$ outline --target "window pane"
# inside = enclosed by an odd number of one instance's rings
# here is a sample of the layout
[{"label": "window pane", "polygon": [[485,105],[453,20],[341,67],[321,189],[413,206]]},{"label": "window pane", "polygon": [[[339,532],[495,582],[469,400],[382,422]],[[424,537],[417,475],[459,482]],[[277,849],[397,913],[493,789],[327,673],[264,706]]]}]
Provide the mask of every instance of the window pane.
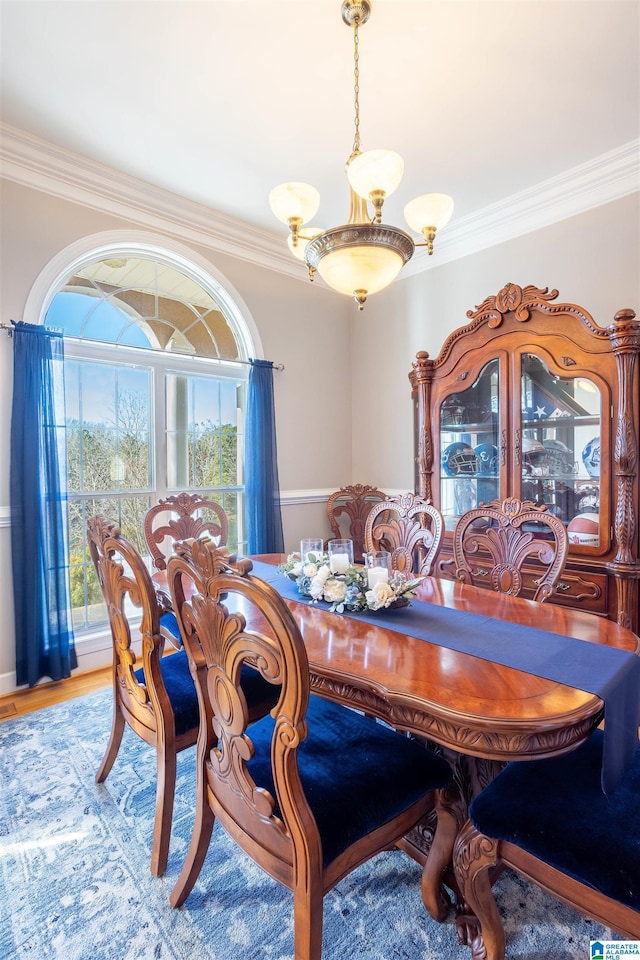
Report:
[{"label": "window pane", "polygon": [[172,489],[183,489],[190,486],[200,490],[238,485],[241,481],[241,471],[239,467],[239,439],[238,426],[241,422],[242,385],[237,382],[204,377],[190,377],[171,373],[166,376],[167,426],[167,468],[168,486]]},{"label": "window pane", "polygon": [[241,357],[237,333],[222,307],[211,293],[190,277],[176,269],[154,259],[124,256],[101,259],[85,265],[67,280],[63,288],[55,297],[47,313],[46,324],[78,338],[206,357],[234,360]]},{"label": "window pane", "polygon": [[70,492],[112,491],[123,489],[149,490],[152,484],[151,453],[151,375],[148,369],[69,360],[64,367],[67,405],[68,483]]}]

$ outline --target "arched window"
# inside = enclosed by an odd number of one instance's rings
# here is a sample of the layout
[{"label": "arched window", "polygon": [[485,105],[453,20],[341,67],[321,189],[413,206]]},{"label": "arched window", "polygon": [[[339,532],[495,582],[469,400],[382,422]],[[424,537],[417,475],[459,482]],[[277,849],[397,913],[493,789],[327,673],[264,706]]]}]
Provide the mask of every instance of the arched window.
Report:
[{"label": "arched window", "polygon": [[229,546],[242,552],[245,545],[243,455],[244,414],[249,355],[256,355],[247,324],[220,282],[189,261],[155,249],[143,251],[138,243],[84,253],[62,274],[48,299],[44,323],[65,333],[65,374],[71,587],[75,631],[78,635],[106,622],[106,613],[86,542],[86,520],[99,511],[115,521],[145,555],[142,521],[149,506],[157,499],[184,490],[207,492],[223,506],[229,518]]}]

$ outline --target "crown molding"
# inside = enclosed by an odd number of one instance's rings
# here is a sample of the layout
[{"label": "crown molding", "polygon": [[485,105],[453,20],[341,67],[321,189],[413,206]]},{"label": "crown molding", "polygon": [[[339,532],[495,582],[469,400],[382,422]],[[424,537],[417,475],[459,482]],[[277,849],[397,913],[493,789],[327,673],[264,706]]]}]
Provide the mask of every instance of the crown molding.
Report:
[{"label": "crown molding", "polygon": [[286,245],[278,235],[232,217],[59,147],[12,126],[0,123],[0,173],[3,178],[114,216],[120,216],[146,227],[223,253],[298,278],[301,264],[293,260]]},{"label": "crown molding", "polygon": [[640,139],[635,139],[586,163],[576,166],[556,176],[477,211],[452,223],[443,234],[436,237],[436,255],[428,259],[436,261],[425,266],[412,261],[403,272],[404,277],[472,254],[588,211],[599,206],[640,191]]},{"label": "crown molding", "polygon": [[[143,226],[307,282],[307,274],[298,261],[292,258],[281,236],[234,218],[66,150],[9,125],[0,123],[0,174],[6,179],[115,216],[120,216]],[[640,190],[640,140],[636,139],[596,158],[453,222],[436,240],[436,249],[433,257],[421,256],[421,249],[403,271],[402,277],[414,275],[550,225]]]}]

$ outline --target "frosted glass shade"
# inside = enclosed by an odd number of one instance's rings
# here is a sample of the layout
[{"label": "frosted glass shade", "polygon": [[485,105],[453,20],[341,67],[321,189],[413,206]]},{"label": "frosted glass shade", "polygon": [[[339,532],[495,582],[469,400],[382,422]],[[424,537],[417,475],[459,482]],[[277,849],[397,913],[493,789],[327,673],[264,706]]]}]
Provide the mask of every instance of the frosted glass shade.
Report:
[{"label": "frosted glass shade", "polygon": [[394,192],[401,182],[404,170],[404,162],[400,155],[392,151],[378,149],[361,153],[350,162],[347,168],[347,177],[354,192],[364,199],[368,199],[372,193],[379,191],[387,196]]},{"label": "frosted glass shade", "polygon": [[453,199],[447,195],[438,193],[432,193],[419,196],[408,203],[404,209],[404,216],[410,227],[418,233],[422,233],[425,227],[431,227],[437,230],[445,226],[449,221],[453,213],[454,203]]},{"label": "frosted glass shade", "polygon": [[291,219],[301,224],[307,222],[316,215],[320,202],[320,196],[317,190],[311,185],[301,182],[288,182],[280,185],[272,189],[269,195],[269,201],[272,211],[278,220],[288,224]]},{"label": "frosted glass shade", "polygon": [[299,234],[297,243],[294,247],[293,237],[290,233],[287,238],[287,244],[292,254],[299,260],[304,261],[306,248],[309,242],[324,232],[324,228],[310,227],[306,227],[304,230],[305,237],[304,238]]},{"label": "frosted glass shade", "polygon": [[318,264],[317,268],[320,275],[330,287],[350,297],[357,291],[364,291],[369,295],[377,292],[389,285],[399,273],[405,262],[400,253],[392,249],[367,245],[338,248],[325,254]]},{"label": "frosted glass shade", "polygon": [[342,226],[329,229],[309,243],[305,255],[306,263],[318,272],[328,285],[337,291],[349,295],[356,293],[367,295],[375,293],[389,285],[412,256],[415,248],[414,242],[408,234],[398,228],[387,225],[349,223]]}]

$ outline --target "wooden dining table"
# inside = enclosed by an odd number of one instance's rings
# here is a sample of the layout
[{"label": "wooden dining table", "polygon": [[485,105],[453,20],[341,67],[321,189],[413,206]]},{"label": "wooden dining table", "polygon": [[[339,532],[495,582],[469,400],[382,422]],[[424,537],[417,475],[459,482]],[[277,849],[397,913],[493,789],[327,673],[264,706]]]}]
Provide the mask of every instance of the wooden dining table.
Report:
[{"label": "wooden dining table", "polygon": [[[308,658],[312,691],[321,696],[361,710],[401,731],[421,737],[464,761],[450,802],[458,822],[466,816],[466,804],[506,761],[539,759],[569,752],[586,740],[603,719],[604,703],[598,695],[401,632],[325,609],[302,596],[285,600],[302,634]],[[607,619],[550,603],[540,603],[457,582],[425,576],[416,591],[416,599],[448,609],[478,614],[513,625],[514,638],[522,627],[528,627],[640,654],[640,640],[633,632]],[[427,870],[432,831],[428,824],[407,838],[403,849],[425,866],[423,897],[429,913],[441,920],[449,904],[442,902],[436,868]],[[255,556],[255,573],[273,570],[287,558],[280,555]],[[163,590],[162,577],[155,576],[158,587]]]},{"label": "wooden dining table", "polygon": [[[466,653],[462,653],[385,627],[333,613],[300,597],[298,601],[286,599],[305,641],[314,692],[344,704],[355,706],[401,730],[405,730],[471,756],[503,761],[537,759],[568,752],[584,741],[603,718],[603,702],[598,696]],[[609,620],[566,607],[532,601],[457,582],[425,576],[416,591],[416,599],[451,609],[475,613],[513,624],[515,635],[519,626],[527,626],[640,654],[640,639],[629,630]],[[279,555],[261,555],[252,559],[276,565],[284,558]]]}]

